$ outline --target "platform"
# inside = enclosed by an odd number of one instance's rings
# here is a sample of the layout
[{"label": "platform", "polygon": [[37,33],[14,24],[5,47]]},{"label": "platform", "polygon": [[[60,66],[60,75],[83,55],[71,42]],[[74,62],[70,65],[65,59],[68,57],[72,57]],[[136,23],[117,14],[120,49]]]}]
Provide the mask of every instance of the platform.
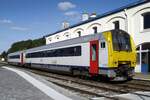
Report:
[{"label": "platform", "polygon": [[0,67],[0,100],[85,100],[85,98],[80,97],[64,89],[53,84],[49,82],[48,82],[40,77],[35,75],[32,73],[27,73],[18,69],[6,67],[7,66],[2,66],[4,67]]},{"label": "platform", "polygon": [[111,96],[113,97],[111,99],[103,97],[93,98],[90,100],[150,100],[150,92],[136,92],[134,93],[130,93],[118,95]]},{"label": "platform", "polygon": [[150,73],[145,74],[141,73],[135,73],[134,79],[145,80],[149,80],[150,82]]}]

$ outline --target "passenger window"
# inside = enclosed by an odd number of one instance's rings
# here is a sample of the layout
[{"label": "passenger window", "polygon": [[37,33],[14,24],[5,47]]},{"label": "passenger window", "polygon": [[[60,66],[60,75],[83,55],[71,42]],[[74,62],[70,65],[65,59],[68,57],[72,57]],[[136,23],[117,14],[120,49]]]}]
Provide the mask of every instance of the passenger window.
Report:
[{"label": "passenger window", "polygon": [[101,48],[105,48],[106,46],[105,47],[105,42],[101,42]]},{"label": "passenger window", "polygon": [[96,44],[93,44],[92,47],[92,61],[95,61],[96,59]]}]

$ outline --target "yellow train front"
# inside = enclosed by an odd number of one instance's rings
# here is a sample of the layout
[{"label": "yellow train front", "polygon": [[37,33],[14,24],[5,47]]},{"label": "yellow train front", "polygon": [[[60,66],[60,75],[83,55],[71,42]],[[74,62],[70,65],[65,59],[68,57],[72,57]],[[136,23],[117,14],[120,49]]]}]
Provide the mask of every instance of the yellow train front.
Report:
[{"label": "yellow train front", "polygon": [[[100,46],[99,54],[99,73],[105,73],[106,76],[110,78],[108,79],[115,80],[122,80],[131,79],[133,77],[134,73],[134,68],[136,65],[136,55],[135,46],[133,41],[130,35],[124,31],[120,30],[111,30],[113,31],[103,32],[104,41],[105,40],[107,44],[106,43],[107,48],[106,46],[107,49],[103,50],[103,48],[101,48],[103,44],[101,41],[99,48]],[[101,59],[103,60],[100,61],[100,59]],[[103,63],[105,64],[102,64]]]}]

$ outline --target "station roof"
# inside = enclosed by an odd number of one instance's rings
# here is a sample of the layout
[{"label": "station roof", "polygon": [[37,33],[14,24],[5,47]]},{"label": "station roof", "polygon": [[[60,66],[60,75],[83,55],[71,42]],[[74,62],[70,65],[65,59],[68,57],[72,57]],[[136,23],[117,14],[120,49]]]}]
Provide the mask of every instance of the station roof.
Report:
[{"label": "station roof", "polygon": [[105,13],[97,16],[98,17],[88,19],[88,20],[80,22],[76,24],[72,25],[67,28],[57,31],[53,33],[49,34],[43,37],[48,37],[52,35],[56,34],[60,32],[62,32],[71,28],[72,28],[85,24],[89,22],[95,21],[96,20],[107,16],[121,11],[125,9],[129,9],[135,7],[139,5],[141,5],[145,3],[150,2],[150,0],[139,0],[139,1],[129,4],[125,6],[119,8]]}]

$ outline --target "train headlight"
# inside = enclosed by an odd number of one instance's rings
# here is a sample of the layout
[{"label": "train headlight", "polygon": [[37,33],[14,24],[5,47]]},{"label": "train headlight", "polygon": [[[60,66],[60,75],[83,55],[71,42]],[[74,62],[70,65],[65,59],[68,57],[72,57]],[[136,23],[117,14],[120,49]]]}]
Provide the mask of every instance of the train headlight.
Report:
[{"label": "train headlight", "polygon": [[132,62],[132,64],[136,64],[136,62]]},{"label": "train headlight", "polygon": [[111,39],[108,37],[108,38],[109,43]]},{"label": "train headlight", "polygon": [[117,65],[118,64],[117,61],[114,61],[114,64]]}]

